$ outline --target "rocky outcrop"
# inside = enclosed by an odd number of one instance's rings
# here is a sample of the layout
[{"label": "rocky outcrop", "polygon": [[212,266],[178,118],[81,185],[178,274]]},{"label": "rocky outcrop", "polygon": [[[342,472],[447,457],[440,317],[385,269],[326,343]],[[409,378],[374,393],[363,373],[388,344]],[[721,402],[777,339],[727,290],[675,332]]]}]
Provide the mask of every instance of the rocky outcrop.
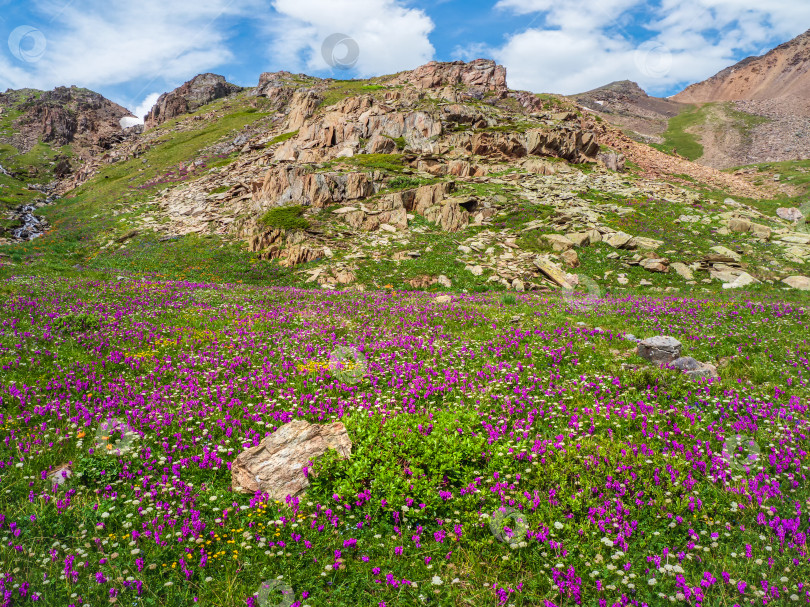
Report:
[{"label": "rocky outcrop", "polygon": [[501,93],[505,93],[507,89],[505,68],[491,60],[483,59],[477,59],[468,63],[462,61],[448,62],[440,62],[432,61],[411,71],[403,72],[395,76],[389,83],[396,85],[410,84],[420,89],[434,89],[457,85],[462,85],[482,92],[487,91]]},{"label": "rocky outcrop", "polygon": [[317,458],[321,456],[329,449],[333,449],[345,458],[351,455],[352,443],[344,426],[341,422],[325,425],[311,424],[305,421],[294,421],[283,425],[268,436],[257,446],[249,448],[239,454],[231,467],[232,486],[234,491],[252,494],[258,492],[267,493],[270,500],[285,500],[288,496],[295,497],[303,493],[309,485],[308,472]]},{"label": "rocky outcrop", "polygon": [[145,128],[149,129],[177,116],[194,111],[200,107],[217,99],[228,96],[241,90],[239,86],[228,83],[223,76],[210,73],[204,73],[196,76],[191,80],[170,92],[162,94],[145,118]]},{"label": "rocky outcrop", "polygon": [[599,149],[599,145],[594,134],[573,126],[557,126],[555,127],[530,129],[523,134],[494,131],[452,133],[447,140],[448,147],[474,155],[509,160],[522,158],[528,155],[554,157],[561,158],[573,163],[595,162]]},{"label": "rocky outcrop", "polygon": [[580,163],[593,161],[599,151],[599,145],[594,134],[577,128],[567,127],[562,127],[552,130],[533,129],[526,132],[526,146],[528,155],[552,156],[564,159],[572,163]]},{"label": "rocky outcrop", "polygon": [[258,210],[291,202],[321,208],[328,204],[365,198],[377,192],[381,186],[380,178],[375,184],[374,174],[359,172],[326,172],[316,173],[306,167],[283,165],[267,171],[263,180],[252,183],[252,193],[254,208]]},{"label": "rocky outcrop", "polygon": [[75,87],[58,87],[51,91],[40,92],[31,90],[17,91],[10,90],[0,95],[0,112],[13,109],[22,113],[14,122],[13,127],[16,132],[9,142],[22,153],[26,153],[40,141],[56,146],[75,145],[77,154],[81,156],[83,151],[96,152],[107,149],[125,138],[120,122],[122,118],[132,116],[128,110],[97,93]]},{"label": "rocky outcrop", "polygon": [[424,111],[399,111],[387,105],[378,103],[369,95],[348,98],[327,111],[311,118],[319,102],[319,97],[310,92],[296,92],[293,98],[286,128],[289,132],[299,130],[298,134],[277,149],[274,158],[279,161],[320,162],[342,156],[351,156],[358,153],[394,153],[398,148],[397,140],[402,141],[411,151],[419,153],[434,153],[440,150],[435,142],[442,132],[442,125],[439,119]]}]

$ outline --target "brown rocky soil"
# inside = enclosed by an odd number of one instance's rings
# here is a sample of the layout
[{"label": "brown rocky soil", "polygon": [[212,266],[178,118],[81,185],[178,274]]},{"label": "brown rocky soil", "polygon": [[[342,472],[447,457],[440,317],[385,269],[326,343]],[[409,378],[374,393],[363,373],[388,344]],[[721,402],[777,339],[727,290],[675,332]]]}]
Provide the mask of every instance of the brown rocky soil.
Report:
[{"label": "brown rocky soil", "polygon": [[[762,57],[750,57],[722,71],[705,81],[691,85],[672,99],[684,103],[700,103],[720,101],[786,99],[791,97],[801,99],[810,99],[810,30],[794,39],[777,47]],[[794,109],[794,113],[800,110],[807,110],[806,104],[801,104]]]}]

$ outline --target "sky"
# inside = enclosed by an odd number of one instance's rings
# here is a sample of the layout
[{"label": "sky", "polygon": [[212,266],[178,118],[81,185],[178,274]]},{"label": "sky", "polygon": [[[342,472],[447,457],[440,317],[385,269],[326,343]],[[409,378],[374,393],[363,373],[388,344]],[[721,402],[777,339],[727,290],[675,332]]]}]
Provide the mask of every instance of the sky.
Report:
[{"label": "sky", "polygon": [[583,92],[617,80],[633,79],[652,95],[668,96],[746,57],[760,54],[810,29],[810,0],[195,0],[140,0],[131,4],[116,0],[0,0],[0,90],[77,85],[95,90],[143,117],[159,95],[204,72],[219,73],[240,86],[255,86],[261,72],[283,70],[339,79],[359,78],[394,73],[435,60],[446,61],[491,58],[506,66],[509,88],[563,94]]}]

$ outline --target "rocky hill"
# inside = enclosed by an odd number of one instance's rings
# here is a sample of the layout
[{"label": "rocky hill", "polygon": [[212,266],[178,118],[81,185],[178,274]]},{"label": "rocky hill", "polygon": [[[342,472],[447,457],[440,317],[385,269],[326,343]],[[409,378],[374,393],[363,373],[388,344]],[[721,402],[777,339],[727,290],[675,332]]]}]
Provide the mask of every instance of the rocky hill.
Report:
[{"label": "rocky hill", "polygon": [[186,113],[191,112],[206,104],[239,91],[241,87],[226,82],[223,76],[208,73],[198,75],[171,92],[162,94],[144,119],[146,128],[150,128],[177,116]]},{"label": "rocky hill", "polygon": [[662,134],[667,130],[669,120],[679,114],[685,108],[684,104],[671,100],[649,96],[637,83],[629,81],[618,81],[587,92],[572,96],[573,100],[587,110],[601,116],[620,128],[640,135],[639,139],[649,143],[664,143]]},{"label": "rocky hill", "polygon": [[[28,214],[51,228],[31,243],[7,230],[7,272],[35,266],[60,273],[85,272],[227,279],[290,286],[361,289],[390,287],[425,290],[558,290],[649,289],[673,291],[724,285],[747,288],[799,276],[810,249],[810,239],[797,228],[804,214],[771,179],[766,185],[758,175],[723,173],[649,147],[565,98],[508,89],[504,68],[488,60],[429,64],[411,71],[367,80],[340,81],[284,72],[264,73],[255,88],[241,90],[207,73],[162,96],[149,115],[148,127],[117,131],[118,142],[87,157],[76,171],[50,184],[62,199]],[[591,93],[591,98],[660,112],[674,111],[672,103],[648,98],[630,83]],[[745,204],[783,195],[786,217],[775,214],[777,204]]]},{"label": "rocky hill", "polygon": [[786,99],[793,98],[800,101],[795,111],[807,111],[807,100],[810,96],[810,30],[794,39],[775,48],[763,56],[747,58],[702,82],[691,85],[673,98],[681,103],[702,103],[724,101]]},{"label": "rocky hill", "polygon": [[651,97],[636,84],[628,81],[617,82],[571,97],[580,106],[620,128],[639,141],[653,145],[673,155],[678,154],[706,166],[723,169],[753,164],[810,158],[810,36],[808,32],[760,57],[750,57],[722,71],[706,81],[692,85],[673,97],[666,99]]}]

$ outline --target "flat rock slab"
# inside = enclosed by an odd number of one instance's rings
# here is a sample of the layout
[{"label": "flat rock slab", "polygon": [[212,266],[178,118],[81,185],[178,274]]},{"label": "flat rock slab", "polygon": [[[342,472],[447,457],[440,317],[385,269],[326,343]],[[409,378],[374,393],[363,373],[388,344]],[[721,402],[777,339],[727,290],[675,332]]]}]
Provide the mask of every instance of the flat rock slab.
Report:
[{"label": "flat rock slab", "polygon": [[810,278],[803,276],[792,276],[782,280],[783,283],[795,289],[806,291],[810,291]]},{"label": "flat rock slab", "polygon": [[655,336],[641,341],[638,345],[637,350],[638,355],[651,363],[659,364],[669,364],[681,357],[681,350],[682,344],[677,339],[667,336]]},{"label": "flat rock slab", "polygon": [[288,496],[297,497],[308,487],[309,483],[302,469],[330,449],[334,449],[344,457],[348,457],[351,452],[352,444],[344,425],[339,422],[327,425],[311,424],[305,421],[295,421],[284,425],[261,442],[258,446],[249,448],[238,455],[231,468],[232,484],[235,491],[252,494],[258,491],[269,493],[269,499],[282,501]]}]

